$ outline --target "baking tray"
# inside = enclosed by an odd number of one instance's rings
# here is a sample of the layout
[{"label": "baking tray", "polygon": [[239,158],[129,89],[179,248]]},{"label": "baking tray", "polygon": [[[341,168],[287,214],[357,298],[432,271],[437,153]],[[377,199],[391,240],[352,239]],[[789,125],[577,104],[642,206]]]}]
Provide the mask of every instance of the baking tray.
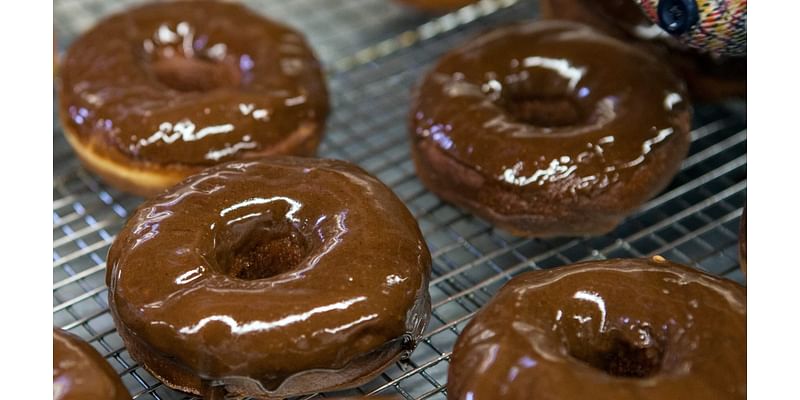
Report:
[{"label": "baking tray", "polygon": [[[387,0],[321,0],[244,1],[250,7],[303,30],[327,68],[333,108],[319,156],[352,160],[381,179],[400,196],[418,220],[433,256],[433,275],[430,287],[434,312],[423,341],[407,361],[397,363],[367,385],[335,395],[366,394],[393,394],[405,399],[445,399],[447,369],[454,340],[473,314],[508,280],[522,272],[585,260],[660,254],[669,259],[744,283],[738,264],[737,240],[739,219],[746,196],[746,103],[740,101],[695,106],[690,154],[671,185],[607,235],[581,238],[527,239],[514,237],[438,199],[421,185],[414,173],[405,129],[411,87],[440,55],[471,37],[497,25],[537,16],[536,2],[508,0],[488,0],[441,17],[422,14]],[[107,291],[104,282],[106,252],[119,228],[142,199],[118,192],[81,168],[64,139],[54,110],[53,237],[53,323],[85,339],[109,360],[136,399],[183,399],[187,396],[163,386],[130,357],[116,332],[107,307]],[[58,0],[54,1],[54,27],[61,50],[99,18],[142,1]]]}]

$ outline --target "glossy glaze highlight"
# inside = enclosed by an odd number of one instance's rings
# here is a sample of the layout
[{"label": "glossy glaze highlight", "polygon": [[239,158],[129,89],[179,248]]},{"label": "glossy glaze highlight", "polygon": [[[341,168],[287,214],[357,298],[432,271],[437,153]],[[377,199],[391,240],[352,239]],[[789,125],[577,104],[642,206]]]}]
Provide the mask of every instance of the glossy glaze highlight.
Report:
[{"label": "glossy glaze highlight", "polygon": [[[389,188],[351,164],[338,161],[292,158],[275,158],[258,161],[229,163],[194,176],[167,193],[142,205],[125,226],[108,254],[110,303],[118,329],[136,358],[138,349],[152,350],[155,359],[172,359],[185,370],[179,373],[160,367],[157,362],[143,363],[169,385],[198,394],[204,384],[227,385],[230,392],[250,395],[289,396],[357,383],[380,371],[380,367],[413,348],[431,312],[427,287],[431,258],[414,219]],[[314,379],[302,378],[309,372]]]},{"label": "glossy glaze highlight", "polygon": [[746,291],[736,283],[669,262],[658,256],[650,259],[596,261],[527,273],[513,278],[470,322],[456,343],[448,377],[448,399],[471,400],[496,399],[649,399],[746,399]]},{"label": "glossy glaze highlight", "polygon": [[[620,214],[625,214],[661,189],[675,172],[688,148],[689,107],[684,86],[662,63],[643,52],[579,24],[556,22],[534,22],[514,25],[494,30],[446,54],[423,80],[416,94],[411,117],[411,132],[419,174],[428,187],[449,200],[474,211],[506,228],[531,234],[554,234],[548,229],[514,222],[512,218],[531,213],[544,219],[551,210],[531,211],[531,203],[553,203],[578,209],[590,201],[612,217],[589,232],[610,230]],[[439,187],[448,173],[455,174],[460,187]],[[570,230],[568,222],[562,234],[579,233],[584,227]]]}]

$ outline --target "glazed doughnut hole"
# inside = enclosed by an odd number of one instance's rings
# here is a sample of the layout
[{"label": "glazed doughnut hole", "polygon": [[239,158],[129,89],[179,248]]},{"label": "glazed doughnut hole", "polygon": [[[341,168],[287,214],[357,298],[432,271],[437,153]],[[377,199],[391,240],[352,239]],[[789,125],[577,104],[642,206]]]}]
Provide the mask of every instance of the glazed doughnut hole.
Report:
[{"label": "glazed doughnut hole", "polygon": [[227,52],[227,46],[221,43],[215,44],[208,43],[206,36],[195,33],[195,28],[186,22],[182,22],[173,27],[163,23],[153,34],[152,38],[144,41],[142,51],[144,62],[155,80],[172,89],[183,92],[209,91],[221,87],[234,87],[239,85],[242,75],[240,68],[233,60],[238,59]]},{"label": "glazed doughnut hole", "polygon": [[248,280],[266,279],[293,270],[307,258],[311,250],[311,244],[296,222],[287,219],[285,213],[271,209],[263,212],[230,217],[226,223],[214,228],[216,246],[215,251],[215,266],[218,272],[237,279]]},{"label": "glazed doughnut hole", "polygon": [[[613,376],[633,378],[645,378],[656,374],[661,370],[664,357],[664,347],[648,333],[641,335],[648,338],[644,341],[638,340],[632,341],[627,338],[618,330],[613,329],[589,337],[575,333],[570,337],[566,338],[567,353],[573,358],[603,372]],[[639,328],[644,332],[649,332],[649,327]]]},{"label": "glazed doughnut hole", "polygon": [[502,102],[502,107],[519,122],[540,127],[561,127],[570,126],[578,124],[581,118],[580,112],[576,105],[567,97],[542,97],[531,94],[520,94],[506,96]]},{"label": "glazed doughnut hole", "polygon": [[570,82],[561,77],[548,71],[539,72],[532,70],[509,75],[496,100],[496,104],[503,109],[514,119],[518,122],[543,128],[554,127],[566,127],[580,125],[586,120],[586,114],[579,103],[577,97],[570,88]]},{"label": "glazed doughnut hole", "polygon": [[237,68],[227,63],[204,57],[189,57],[176,55],[172,57],[165,57],[150,62],[149,66],[156,80],[168,87],[175,90],[184,92],[199,91],[207,91],[222,87],[234,87],[238,85],[240,78],[240,74]]}]

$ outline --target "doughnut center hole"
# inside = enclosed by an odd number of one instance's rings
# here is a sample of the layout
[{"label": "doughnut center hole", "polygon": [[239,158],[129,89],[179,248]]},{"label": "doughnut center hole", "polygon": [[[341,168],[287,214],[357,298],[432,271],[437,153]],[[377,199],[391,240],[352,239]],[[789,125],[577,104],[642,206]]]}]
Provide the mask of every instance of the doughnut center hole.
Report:
[{"label": "doughnut center hole", "polygon": [[572,99],[566,96],[560,95],[540,95],[529,93],[510,93],[502,96],[500,100],[500,106],[506,110],[516,121],[523,123],[540,127],[562,127],[576,125],[583,119],[581,111]]},{"label": "doughnut center hole", "polygon": [[600,336],[595,343],[569,346],[569,355],[595,368],[613,376],[635,378],[644,378],[654,375],[661,369],[663,357],[663,348],[653,341],[647,347],[634,344],[612,331],[610,334]]},{"label": "doughnut center hole", "polygon": [[248,280],[265,279],[294,269],[306,256],[305,245],[302,235],[295,231],[291,231],[288,235],[284,236],[271,237],[267,235],[251,238],[242,248],[238,249],[228,269],[228,275],[241,279]]},{"label": "doughnut center hole", "polygon": [[309,254],[310,248],[308,241],[301,231],[290,222],[285,221],[259,221],[241,223],[216,236],[217,263],[223,273],[231,277],[244,280],[266,279],[293,270],[303,262]]},{"label": "doughnut center hole", "polygon": [[174,57],[161,57],[150,62],[150,68],[157,81],[172,89],[183,92],[203,92],[222,87],[233,87],[238,85],[240,80],[240,71],[233,65],[203,57],[172,56]]}]

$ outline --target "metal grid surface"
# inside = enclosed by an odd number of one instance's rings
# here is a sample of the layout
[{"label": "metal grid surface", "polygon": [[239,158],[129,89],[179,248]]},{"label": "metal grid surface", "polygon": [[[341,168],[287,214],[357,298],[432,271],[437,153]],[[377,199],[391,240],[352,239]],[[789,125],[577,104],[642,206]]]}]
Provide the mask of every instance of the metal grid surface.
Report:
[{"label": "metal grid surface", "polygon": [[[543,240],[517,238],[492,228],[489,224],[443,202],[423,188],[415,176],[406,137],[406,118],[411,87],[436,58],[447,50],[491,26],[536,15],[535,3],[509,1],[485,2],[481,7],[436,19],[411,12],[385,0],[351,1],[302,0],[275,2],[253,0],[249,5],[304,30],[328,67],[333,108],[320,156],[353,160],[391,186],[416,216],[433,255],[433,275],[430,288],[433,304],[433,317],[422,342],[408,361],[396,364],[366,386],[339,394],[394,394],[406,399],[445,399],[448,359],[456,337],[472,315],[511,277],[532,269],[552,267],[583,260],[658,254],[743,283],[744,279],[738,267],[737,237],[739,218],[746,194],[746,123],[743,102],[695,107],[692,147],[680,173],[663,193],[651,200],[610,234],[596,237]],[[130,358],[114,328],[107,306],[107,290],[104,283],[105,256],[115,234],[141,199],[117,192],[80,168],[65,141],[54,116],[53,243],[53,322],[90,342],[120,374],[135,399],[178,399],[186,397],[165,387]],[[56,31],[63,45],[101,16],[126,6],[97,0],[57,0],[54,5]]]}]

